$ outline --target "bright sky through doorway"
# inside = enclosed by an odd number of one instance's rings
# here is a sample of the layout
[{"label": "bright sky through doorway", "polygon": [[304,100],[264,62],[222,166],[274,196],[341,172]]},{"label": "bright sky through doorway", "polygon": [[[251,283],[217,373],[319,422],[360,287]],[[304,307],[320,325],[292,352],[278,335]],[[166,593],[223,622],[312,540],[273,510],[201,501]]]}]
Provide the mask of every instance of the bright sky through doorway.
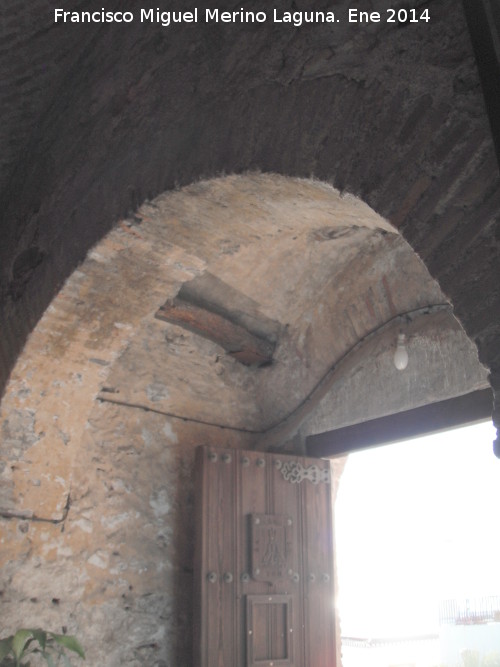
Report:
[{"label": "bright sky through doorway", "polygon": [[342,477],[335,510],[339,587],[338,604],[343,636],[371,637],[406,636],[438,632],[438,601],[442,599],[500,595],[500,534],[498,518],[500,503],[500,462],[492,453],[493,427],[491,423],[481,423],[463,428],[350,455]]}]

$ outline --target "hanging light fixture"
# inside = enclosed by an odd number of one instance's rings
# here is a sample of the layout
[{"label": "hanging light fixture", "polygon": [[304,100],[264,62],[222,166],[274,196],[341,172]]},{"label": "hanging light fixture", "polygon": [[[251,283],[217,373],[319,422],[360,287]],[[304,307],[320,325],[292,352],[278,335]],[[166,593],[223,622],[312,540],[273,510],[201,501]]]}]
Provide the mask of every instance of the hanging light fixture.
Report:
[{"label": "hanging light fixture", "polygon": [[395,367],[399,370],[403,370],[407,368],[408,362],[408,354],[406,346],[406,337],[404,333],[399,333],[398,336],[396,349],[393,360]]}]

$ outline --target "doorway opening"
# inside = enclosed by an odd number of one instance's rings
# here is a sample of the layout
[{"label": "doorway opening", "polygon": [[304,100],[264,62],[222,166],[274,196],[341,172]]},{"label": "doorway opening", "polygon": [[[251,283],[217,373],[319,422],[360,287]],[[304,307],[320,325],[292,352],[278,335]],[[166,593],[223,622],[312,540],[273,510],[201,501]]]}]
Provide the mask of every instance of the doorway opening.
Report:
[{"label": "doorway opening", "polygon": [[338,582],[337,608],[340,617],[343,667],[500,667],[500,533],[495,517],[500,501],[500,463],[491,455],[491,443],[495,433],[491,422],[484,422],[350,455],[341,479],[335,506],[335,524]]}]

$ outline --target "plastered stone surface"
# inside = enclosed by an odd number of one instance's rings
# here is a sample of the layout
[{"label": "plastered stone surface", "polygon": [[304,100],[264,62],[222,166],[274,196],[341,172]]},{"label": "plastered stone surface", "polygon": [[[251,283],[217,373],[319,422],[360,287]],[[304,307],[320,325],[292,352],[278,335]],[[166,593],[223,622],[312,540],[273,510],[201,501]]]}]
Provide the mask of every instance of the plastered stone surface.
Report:
[{"label": "plastered stone surface", "polygon": [[73,470],[70,504],[66,518],[57,524],[41,521],[3,520],[1,528],[1,582],[3,619],[9,619],[4,630],[14,629],[17,623],[48,627],[60,632],[63,626],[80,637],[86,649],[89,664],[106,664],[110,667],[152,665],[190,664],[191,642],[193,543],[194,536],[193,515],[194,490],[192,479],[194,447],[199,444],[213,444],[219,446],[252,447],[252,438],[236,437],[220,429],[174,423],[161,415],[98,402],[90,416]]}]

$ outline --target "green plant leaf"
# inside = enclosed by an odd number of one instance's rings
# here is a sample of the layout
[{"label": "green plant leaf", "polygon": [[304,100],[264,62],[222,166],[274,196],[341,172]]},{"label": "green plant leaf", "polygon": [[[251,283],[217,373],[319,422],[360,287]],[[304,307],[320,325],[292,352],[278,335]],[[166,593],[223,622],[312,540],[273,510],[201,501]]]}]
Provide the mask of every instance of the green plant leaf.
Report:
[{"label": "green plant leaf", "polygon": [[76,653],[85,660],[85,655],[84,651],[78,640],[73,636],[53,634],[55,633],[49,633],[51,638],[60,645]]},{"label": "green plant leaf", "polygon": [[26,645],[33,636],[31,630],[27,629],[21,629],[17,631],[12,640],[12,646],[16,659],[19,660],[22,656],[24,652]]},{"label": "green plant leaf", "polygon": [[43,651],[42,650],[42,655],[46,661],[48,666],[51,667],[55,667],[55,664],[51,657],[47,652]]},{"label": "green plant leaf", "polygon": [[65,653],[62,653],[62,657],[65,665],[65,667],[72,667],[72,665],[69,659]]},{"label": "green plant leaf", "polygon": [[45,649],[47,638],[47,633],[44,631],[40,629],[30,629],[31,634],[32,632],[33,637],[39,644],[43,652]]},{"label": "green plant leaf", "polygon": [[0,663],[2,667],[16,667],[16,663],[14,658],[9,656],[6,656],[1,663]]},{"label": "green plant leaf", "polygon": [[12,649],[12,642],[13,636],[10,636],[1,640],[0,641],[0,661],[2,661],[9,653]]}]

